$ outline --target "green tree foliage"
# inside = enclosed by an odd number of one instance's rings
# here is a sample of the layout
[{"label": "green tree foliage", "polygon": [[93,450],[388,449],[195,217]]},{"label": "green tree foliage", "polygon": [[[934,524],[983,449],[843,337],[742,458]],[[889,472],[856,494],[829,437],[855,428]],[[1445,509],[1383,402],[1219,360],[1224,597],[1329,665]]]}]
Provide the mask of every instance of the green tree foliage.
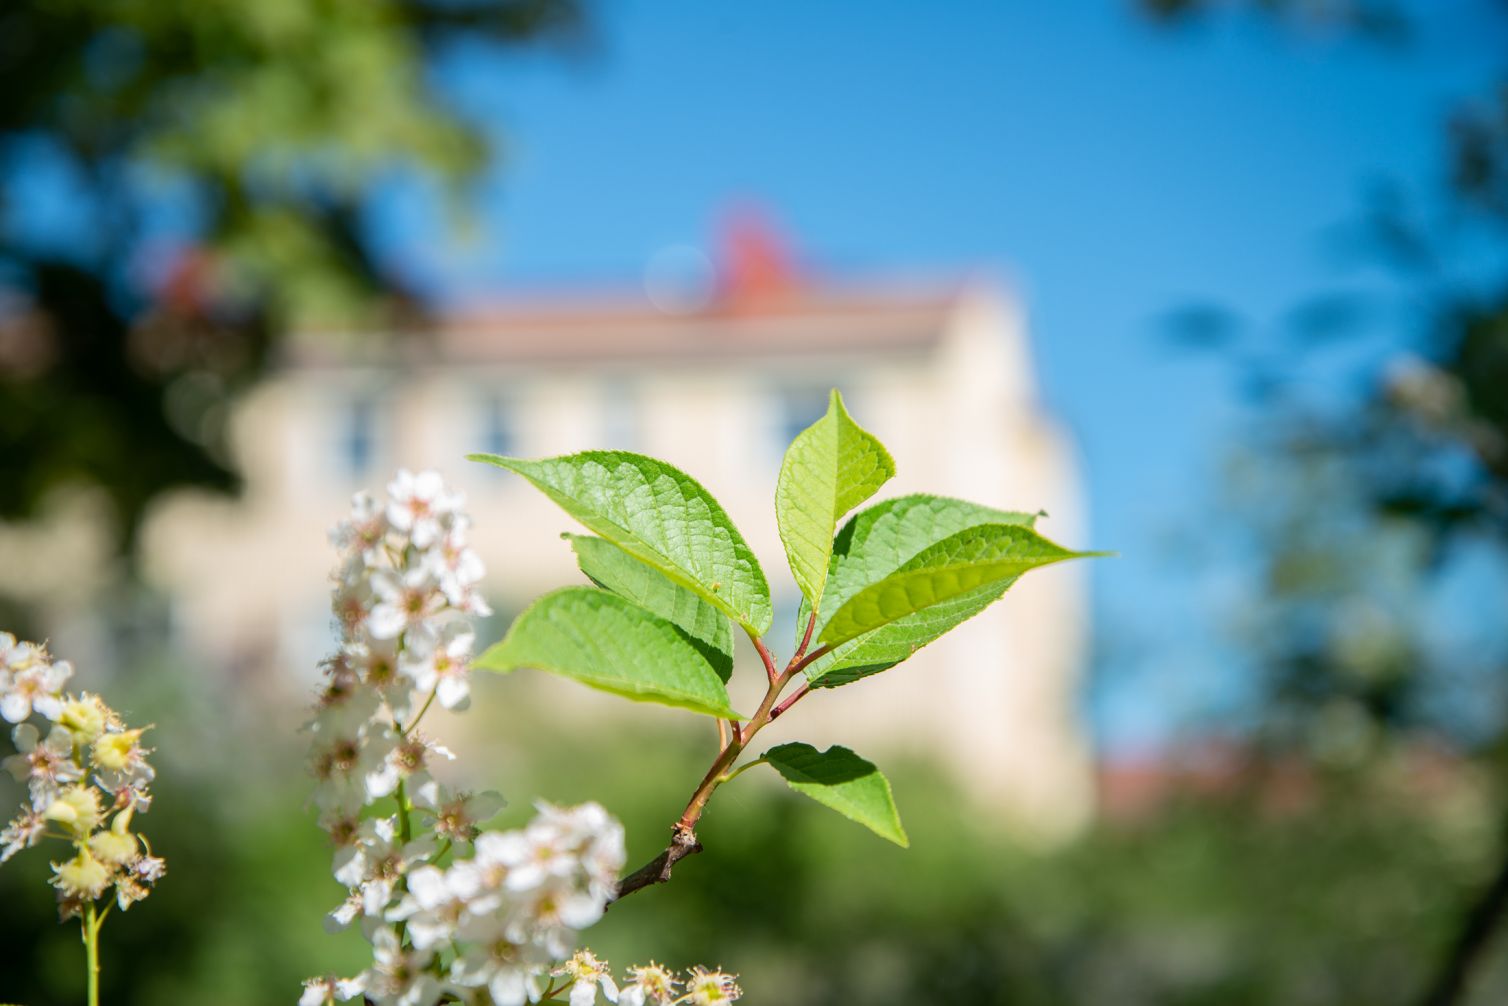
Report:
[{"label": "green tree foliage", "polygon": [[[1245,376],[1262,417],[1249,450],[1235,465],[1234,495],[1249,535],[1246,552],[1256,586],[1239,616],[1240,638],[1260,674],[1265,746],[1369,775],[1402,752],[1445,746],[1462,774],[1489,767],[1492,816],[1508,823],[1508,789],[1501,784],[1508,751],[1508,640],[1500,614],[1508,600],[1508,278],[1500,254],[1508,244],[1508,104],[1501,81],[1454,107],[1444,122],[1447,185],[1420,193],[1396,182],[1376,194],[1356,232],[1375,261],[1393,273],[1400,296],[1352,309],[1342,297],[1298,306],[1281,346],[1229,338],[1236,326],[1223,326],[1218,342],[1252,365]],[[1493,865],[1478,864],[1480,893],[1459,900],[1457,932],[1435,950],[1441,962],[1433,979],[1416,983],[1416,1001],[1436,1006],[1464,1001],[1508,915],[1508,844]],[[1376,0],[1313,4],[1277,1],[1251,4],[1287,21],[1324,21],[1369,43],[1381,36],[1403,45],[1432,18],[1460,13]],[[1310,364],[1337,369],[1323,351],[1340,337],[1370,343],[1366,366],[1355,377],[1355,393],[1315,395]],[[1199,0],[1143,0],[1153,14],[1175,18],[1214,14],[1216,5]],[[1442,812],[1427,800],[1415,809],[1422,818]],[[1502,13],[1484,8],[1479,15],[1503,28]]]},{"label": "green tree foliage", "polygon": [[[476,127],[452,111],[434,85],[431,71],[448,46],[463,39],[501,46],[578,34],[582,24],[576,0],[398,0],[176,4],[145,0],[21,0],[0,8],[0,297],[0,432],[9,449],[0,465],[0,518],[29,517],[50,491],[81,482],[109,493],[128,537],[152,496],[175,485],[229,488],[236,480],[224,450],[226,401],[260,375],[280,333],[294,322],[347,323],[369,328],[417,306],[374,258],[363,215],[384,182],[399,170],[429,176],[458,197],[467,178],[491,156]],[[84,225],[63,243],[43,241],[22,228],[21,184],[42,175],[58,180]],[[163,219],[184,221],[167,266],[161,262]]]}]

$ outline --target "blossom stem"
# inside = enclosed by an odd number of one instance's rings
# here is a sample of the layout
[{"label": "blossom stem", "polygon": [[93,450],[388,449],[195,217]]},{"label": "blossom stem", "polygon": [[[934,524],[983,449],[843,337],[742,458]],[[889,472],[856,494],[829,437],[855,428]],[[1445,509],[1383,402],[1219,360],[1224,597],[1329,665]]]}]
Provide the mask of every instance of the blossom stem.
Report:
[{"label": "blossom stem", "polygon": [[85,916],[82,922],[83,935],[86,951],[87,977],[87,998],[88,1006],[98,1006],[99,1000],[98,986],[100,969],[98,957],[98,933],[104,917],[97,915],[93,901],[87,905]]},{"label": "blossom stem", "polygon": [[409,842],[412,837],[410,814],[412,806],[408,800],[404,781],[400,778],[394,795],[397,803],[399,831],[400,839],[405,843]]},{"label": "blossom stem", "polygon": [[399,733],[400,737],[406,737],[417,725],[430,708],[437,695],[438,685],[436,685],[430,692],[419,711],[406,727],[399,727]]}]

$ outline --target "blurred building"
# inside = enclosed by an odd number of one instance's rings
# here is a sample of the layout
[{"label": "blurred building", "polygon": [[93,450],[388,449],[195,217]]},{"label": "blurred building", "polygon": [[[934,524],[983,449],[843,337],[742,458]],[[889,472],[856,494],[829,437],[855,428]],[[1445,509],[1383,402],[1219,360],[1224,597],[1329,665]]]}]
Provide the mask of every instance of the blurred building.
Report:
[{"label": "blurred building", "polygon": [[[773,485],[785,445],[825,410],[829,387],[841,388],[852,414],[891,448],[899,474],[881,495],[928,491],[1015,509],[1046,509],[1045,534],[1072,545],[1084,545],[1071,453],[1037,399],[1020,307],[1001,288],[979,281],[936,287],[826,285],[799,281],[756,236],[735,245],[725,277],[701,303],[568,296],[460,311],[372,350],[373,340],[325,336],[292,353],[270,380],[238,408],[233,433],[247,487],[236,502],[179,496],[158,511],[146,533],[152,575],[170,596],[175,629],[186,645],[219,667],[313,678],[315,662],[330,648],[327,530],[358,488],[381,488],[397,467],[436,468],[467,493],[498,619],[483,644],[501,634],[508,618],[544,590],[581,579],[558,532],[576,529],[568,517],[519,477],[462,460],[471,450],[543,457],[590,448],[623,448],[664,458],[694,474],[722,502],[759,555],[777,595],[776,650],[789,652],[796,605],[773,515]],[[941,751],[986,802],[1048,837],[1073,830],[1089,813],[1093,789],[1086,742],[1076,711],[1086,630],[1081,574],[1068,566],[1034,573],[1001,603],[894,670],[834,692],[816,694],[770,731],[822,743],[841,742],[872,756]]]}]

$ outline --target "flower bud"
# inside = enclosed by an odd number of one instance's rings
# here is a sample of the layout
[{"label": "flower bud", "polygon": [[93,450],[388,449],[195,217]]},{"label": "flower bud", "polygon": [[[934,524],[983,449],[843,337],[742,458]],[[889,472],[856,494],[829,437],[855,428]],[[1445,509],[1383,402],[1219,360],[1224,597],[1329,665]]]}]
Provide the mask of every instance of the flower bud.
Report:
[{"label": "flower bud", "polygon": [[138,750],[138,742],[143,731],[139,729],[102,734],[94,740],[91,751],[94,764],[99,768],[109,771],[120,771],[126,768]]},{"label": "flower bud", "polygon": [[110,711],[97,696],[86,694],[80,697],[70,699],[64,703],[58,719],[58,723],[73,733],[78,740],[84,743],[92,743],[103,734],[110,717]]},{"label": "flower bud", "polygon": [[76,835],[87,835],[97,827],[103,816],[98,791],[89,786],[73,785],[64,790],[45,810],[43,815],[45,819],[59,823]]},{"label": "flower bud", "polygon": [[111,830],[97,832],[88,839],[88,850],[100,860],[108,865],[117,867],[129,865],[136,859],[139,853],[139,842],[135,835],[126,830],[116,830],[112,826]]},{"label": "flower bud", "polygon": [[75,858],[64,863],[51,864],[55,874],[52,883],[65,894],[91,901],[99,897],[110,884],[112,871],[85,849],[81,849]]}]

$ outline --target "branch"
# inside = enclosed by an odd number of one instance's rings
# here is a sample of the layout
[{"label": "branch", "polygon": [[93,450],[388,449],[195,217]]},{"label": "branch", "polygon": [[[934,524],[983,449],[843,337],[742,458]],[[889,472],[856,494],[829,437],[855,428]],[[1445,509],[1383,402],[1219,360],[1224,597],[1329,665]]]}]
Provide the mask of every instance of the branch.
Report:
[{"label": "branch", "polygon": [[1497,871],[1491,882],[1466,913],[1456,936],[1429,987],[1419,1001],[1420,1006],[1451,1006],[1464,1000],[1471,974],[1508,911],[1508,850],[1501,855]]},{"label": "branch", "polygon": [[773,720],[784,714],[787,710],[810,691],[810,684],[803,684],[786,699],[772,709],[769,718]]},{"label": "branch", "polygon": [[620,881],[609,905],[641,889],[669,881],[674,867],[683,858],[700,852],[704,849],[692,831],[683,828],[678,824],[672,831],[672,840],[666,849],[645,865]]},{"label": "branch", "polygon": [[812,663],[831,652],[832,647],[828,645],[823,645],[791,664],[787,671],[788,676],[801,672]]},{"label": "branch", "polygon": [[[795,660],[781,673],[775,672],[773,659],[761,640],[751,632],[751,638],[765,663],[771,678],[765,697],[751,719],[742,725],[732,720],[732,739],[718,754],[694,791],[683,813],[673,827],[671,844],[652,860],[620,881],[611,903],[644,888],[669,881],[676,862],[703,850],[694,830],[713,792],[727,778],[726,773],[756,733],[773,719],[780,694],[795,675],[798,664]],[[793,702],[805,693],[804,689],[791,697]],[[813,658],[826,651],[826,647],[812,654]]]}]

